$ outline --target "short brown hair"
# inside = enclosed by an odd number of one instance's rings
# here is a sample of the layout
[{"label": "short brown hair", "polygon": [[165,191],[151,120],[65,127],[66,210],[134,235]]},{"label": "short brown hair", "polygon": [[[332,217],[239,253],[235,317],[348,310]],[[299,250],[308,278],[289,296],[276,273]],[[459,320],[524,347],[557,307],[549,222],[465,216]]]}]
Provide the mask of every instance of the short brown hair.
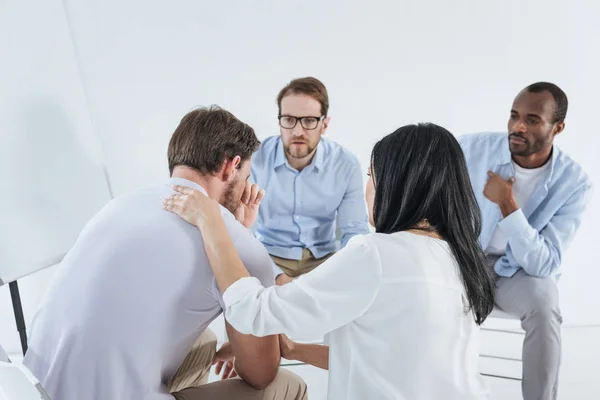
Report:
[{"label": "short brown hair", "polygon": [[329,107],[329,100],[327,90],[323,83],[319,80],[313,77],[305,77],[303,78],[298,78],[293,80],[279,92],[277,99],[279,114],[281,114],[281,103],[283,98],[289,94],[302,94],[310,96],[319,102],[321,106],[321,113],[323,116],[327,116]]},{"label": "short brown hair", "polygon": [[194,169],[202,174],[213,174],[219,171],[225,161],[239,155],[243,161],[250,158],[257,149],[260,143],[252,128],[235,117],[232,113],[217,106],[212,107],[195,109],[184,116],[171,138],[168,149],[168,156],[169,168],[171,175],[175,167],[183,165]]}]

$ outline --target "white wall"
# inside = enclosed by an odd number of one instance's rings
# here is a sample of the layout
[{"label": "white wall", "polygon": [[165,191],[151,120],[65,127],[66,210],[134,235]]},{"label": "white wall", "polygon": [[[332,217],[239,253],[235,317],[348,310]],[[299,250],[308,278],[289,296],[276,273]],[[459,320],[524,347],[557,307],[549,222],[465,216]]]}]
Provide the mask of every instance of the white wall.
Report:
[{"label": "white wall", "polygon": [[[594,20],[600,13],[598,2],[546,0],[478,1],[324,1],[306,0],[299,2],[253,1],[200,2],[191,0],[170,2],[65,0],[65,7],[72,28],[95,131],[101,143],[115,195],[167,177],[166,147],[170,136],[182,116],[194,106],[216,103],[225,107],[253,126],[261,138],[278,133],[275,98],[279,89],[292,78],[311,74],[323,80],[330,91],[332,123],[328,134],[358,155],[365,170],[372,143],[401,125],[412,122],[429,121],[443,125],[458,135],[469,132],[505,129],[511,102],[520,89],[535,81],[548,80],[559,84],[569,96],[571,103],[565,132],[557,143],[582,164],[598,186],[600,182],[600,163],[596,156],[600,143],[595,127],[600,64],[600,29]],[[591,251],[594,229],[600,222],[599,209],[591,208],[576,240],[565,258],[561,292],[566,324],[600,324],[600,296],[596,296],[596,282],[600,280],[597,258]]]},{"label": "white wall", "polygon": [[[106,153],[109,172],[117,194],[167,176],[166,149],[169,138],[183,114],[196,105],[221,104],[252,125],[261,138],[277,133],[275,96],[280,88],[291,78],[313,74],[324,81],[330,92],[332,121],[329,135],[357,153],[365,168],[373,142],[405,123],[430,120],[446,127],[458,135],[468,132],[505,129],[513,97],[526,85],[543,79],[555,82],[565,90],[571,101],[566,131],[557,142],[586,168],[596,183],[600,185],[599,136],[595,131],[600,64],[600,29],[593,19],[600,14],[598,2],[532,1],[437,1],[369,2],[356,1],[248,2],[243,1],[209,2],[186,1],[168,2],[75,0],[66,2],[89,93],[94,124]],[[596,282],[600,280],[597,258],[591,252],[596,225],[600,225],[600,210],[591,208],[577,238],[565,258],[561,295],[566,324],[600,323],[600,296],[596,296]]]},{"label": "white wall", "polygon": [[[7,280],[26,275],[67,250],[72,245],[84,223],[102,207],[110,197],[104,174],[100,148],[92,127],[63,6],[60,0],[14,0],[5,2],[0,1],[0,181],[3,185],[0,200],[0,278]],[[53,270],[46,270],[19,281],[26,320],[30,321],[40,301]],[[10,352],[18,351],[20,347],[10,300],[8,285],[0,287],[0,343]]]}]

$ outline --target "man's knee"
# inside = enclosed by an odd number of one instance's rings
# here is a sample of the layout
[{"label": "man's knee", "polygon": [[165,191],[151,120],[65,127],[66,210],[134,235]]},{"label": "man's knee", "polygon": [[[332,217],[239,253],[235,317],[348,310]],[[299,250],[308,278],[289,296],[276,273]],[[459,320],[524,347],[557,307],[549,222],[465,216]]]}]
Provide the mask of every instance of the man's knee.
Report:
[{"label": "man's knee", "polygon": [[527,299],[524,303],[526,307],[524,318],[529,320],[537,325],[562,324],[562,317],[560,312],[558,290],[556,283],[553,278],[541,278],[527,277],[528,287]]},{"label": "man's knee", "polygon": [[199,351],[203,352],[214,353],[216,352],[217,340],[217,336],[213,331],[208,328],[207,327],[198,339],[194,345],[194,349],[199,348]]},{"label": "man's knee", "polygon": [[278,372],[273,382],[265,390],[264,400],[303,400],[307,399],[307,387],[305,382],[299,376],[284,368],[279,368]]},{"label": "man's knee", "polygon": [[187,388],[199,386],[207,383],[213,359],[216,353],[217,337],[211,330],[207,328],[196,341],[168,385],[169,391],[174,392],[180,391]]}]

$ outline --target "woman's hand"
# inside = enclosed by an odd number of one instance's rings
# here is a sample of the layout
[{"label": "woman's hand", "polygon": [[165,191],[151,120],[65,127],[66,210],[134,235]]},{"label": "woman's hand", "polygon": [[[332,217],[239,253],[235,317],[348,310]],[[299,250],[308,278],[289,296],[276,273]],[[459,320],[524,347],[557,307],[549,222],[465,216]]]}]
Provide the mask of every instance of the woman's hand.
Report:
[{"label": "woman's hand", "polygon": [[173,190],[179,193],[172,195],[163,202],[163,208],[168,211],[172,212],[180,217],[189,223],[201,228],[208,225],[222,218],[221,214],[221,210],[218,202],[212,199],[200,192],[184,186],[174,186]]}]

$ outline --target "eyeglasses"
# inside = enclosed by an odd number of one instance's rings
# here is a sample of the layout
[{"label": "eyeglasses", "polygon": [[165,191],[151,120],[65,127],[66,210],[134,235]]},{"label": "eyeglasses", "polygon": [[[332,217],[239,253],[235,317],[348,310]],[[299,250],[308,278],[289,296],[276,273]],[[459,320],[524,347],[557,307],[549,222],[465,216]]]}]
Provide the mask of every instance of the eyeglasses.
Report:
[{"label": "eyeglasses", "polygon": [[299,120],[301,125],[305,130],[312,130],[316,129],[318,125],[325,117],[324,115],[317,117],[308,116],[306,117],[297,117],[285,115],[278,116],[279,124],[282,128],[287,129],[293,129],[297,124]]}]

